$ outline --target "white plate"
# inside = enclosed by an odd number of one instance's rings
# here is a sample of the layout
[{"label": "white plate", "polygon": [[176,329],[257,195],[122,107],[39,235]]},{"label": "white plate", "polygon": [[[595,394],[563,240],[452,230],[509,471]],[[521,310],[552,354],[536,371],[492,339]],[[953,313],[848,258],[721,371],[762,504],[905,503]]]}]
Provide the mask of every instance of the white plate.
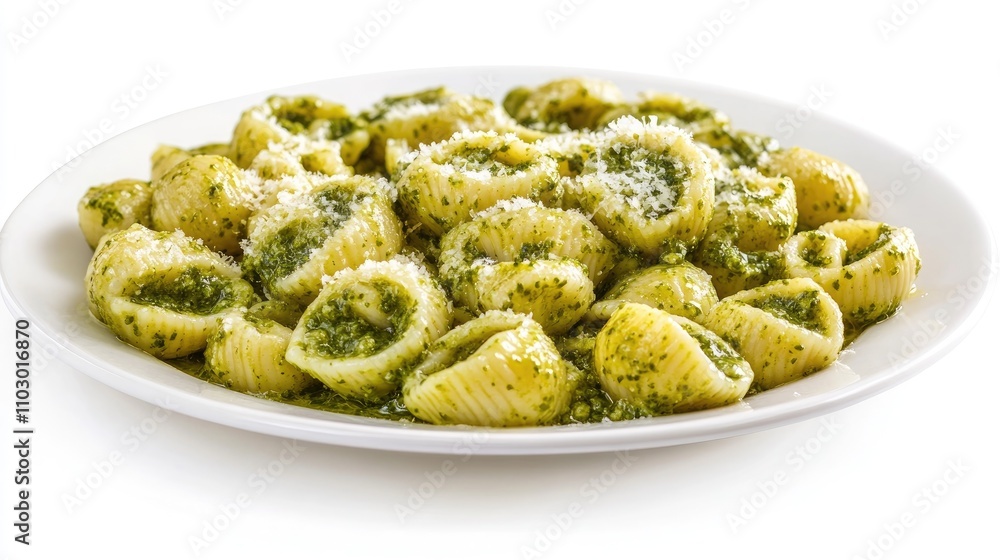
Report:
[{"label": "white plate", "polygon": [[[912,180],[912,156],[860,130],[815,114],[795,132],[794,143],[841,159],[860,171],[870,186],[882,220],[914,229],[924,263],[918,282],[920,296],[909,299],[894,318],[869,330],[832,366],[805,379],[754,396],[737,405],[700,412],[624,422],[538,428],[482,430],[407,424],[317,411],[251,397],[202,382],[120,342],[87,313],[82,280],[91,254],[76,223],[76,202],[88,186],[127,177],[147,178],[149,155],[160,142],[184,146],[227,140],[242,109],[263,101],[268,92],[213,104],[160,119],[102,143],[45,180],[19,205],[0,232],[0,276],[8,306],[52,340],[60,358],[86,374],[125,393],[194,417],[249,430],[314,442],[418,452],[509,454],[551,454],[667,446],[739,435],[794,422],[843,408],[898,384],[931,365],[959,342],[980,314],[995,279],[996,251],[987,225],[963,194],[933,170],[923,170],[919,180]],[[498,97],[515,85],[540,83],[565,75],[585,75],[613,79],[628,96],[645,89],[683,92],[724,110],[740,128],[773,134],[780,119],[794,113],[796,107],[720,88],[659,77],[580,69],[496,67],[417,70],[343,78],[284,88],[279,93],[314,93],[359,109],[387,94],[398,94],[443,84],[462,92]]]}]

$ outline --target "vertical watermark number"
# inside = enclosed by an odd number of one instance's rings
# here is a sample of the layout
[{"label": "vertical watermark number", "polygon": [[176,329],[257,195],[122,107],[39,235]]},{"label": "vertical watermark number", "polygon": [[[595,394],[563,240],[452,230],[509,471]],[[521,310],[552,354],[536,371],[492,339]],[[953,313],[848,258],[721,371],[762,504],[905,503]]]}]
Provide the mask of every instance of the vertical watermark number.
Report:
[{"label": "vertical watermark number", "polygon": [[31,355],[30,322],[25,319],[15,320],[14,341],[14,368],[15,378],[14,385],[15,407],[14,413],[16,422],[13,429],[13,447],[15,451],[16,461],[14,475],[15,490],[14,507],[14,541],[26,545],[30,545],[31,513],[30,509],[31,497],[30,476],[31,458],[30,453],[33,430],[30,426],[31,400]]}]

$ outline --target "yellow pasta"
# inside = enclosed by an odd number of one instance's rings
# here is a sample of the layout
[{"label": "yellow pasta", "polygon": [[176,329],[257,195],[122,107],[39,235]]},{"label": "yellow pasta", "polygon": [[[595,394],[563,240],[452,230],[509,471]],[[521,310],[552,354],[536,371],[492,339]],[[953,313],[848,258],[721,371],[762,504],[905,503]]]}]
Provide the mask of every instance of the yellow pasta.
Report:
[{"label": "yellow pasta", "polygon": [[702,237],[711,217],[714,198],[714,181],[708,161],[687,135],[676,128],[637,120],[627,116],[611,123],[606,131],[600,132],[596,142],[597,152],[584,162],[581,172],[569,181],[568,193],[603,232],[626,248],[634,249],[649,256],[656,256],[663,252],[693,247]]},{"label": "yellow pasta", "polygon": [[457,302],[471,310],[509,309],[521,313],[530,314],[550,333],[564,332],[581,318],[594,300],[594,286],[600,284],[612,265],[618,249],[578,212],[542,207],[523,198],[500,206],[451,230],[441,241],[440,274]]},{"label": "yellow pasta", "polygon": [[90,311],[123,341],[216,384],[264,398],[338,412],[430,424],[506,427],[617,421],[721,407],[821,370],[836,360],[849,336],[893,315],[912,291],[922,261],[911,229],[866,220],[869,192],[858,172],[833,158],[740,128],[721,110],[679,93],[646,91],[629,100],[612,82],[584,77],[566,77],[508,91],[501,103],[442,87],[384,97],[359,111],[313,95],[274,95],[241,113],[228,142],[189,147],[161,145],[151,155],[149,180],[127,179],[91,187],[77,203],[80,229],[95,251],[84,282]]},{"label": "yellow pasta", "polygon": [[300,190],[278,191],[275,204],[263,210],[252,218],[243,263],[244,269],[258,281],[269,298],[305,305],[312,301],[320,290],[323,277],[344,269],[355,267],[369,260],[386,260],[399,253],[402,243],[402,227],[392,208],[389,185],[384,181],[361,176],[328,177],[313,184],[307,182]]},{"label": "yellow pasta", "polygon": [[227,157],[212,155],[196,155],[182,161],[152,183],[151,215],[153,227],[161,231],[181,230],[188,235],[202,240],[208,247],[235,256],[241,252],[240,241],[245,237],[246,222],[253,210],[254,201],[258,193],[254,185]]},{"label": "yellow pasta", "polygon": [[101,238],[106,234],[124,230],[137,223],[147,227],[152,227],[151,211],[152,189],[149,182],[133,179],[123,179],[112,183],[91,187],[78,203],[78,218],[80,227],[87,242],[92,248],[96,248]]},{"label": "yellow pasta", "polygon": [[487,131],[459,133],[447,140],[427,146],[415,152],[412,161],[407,161],[397,180],[400,202],[404,215],[410,223],[419,224],[435,235],[439,235],[494,205],[498,201],[522,197],[549,202],[559,199],[557,164],[555,160],[513,135]]},{"label": "yellow pasta", "polygon": [[704,324],[729,343],[747,360],[754,372],[754,385],[761,389],[768,389],[800,378],[832,363],[838,355],[844,342],[844,329],[841,312],[836,303],[820,286],[810,279],[799,278],[787,280],[777,280],[763,286],[739,292],[720,301],[708,315]]},{"label": "yellow pasta", "polygon": [[616,310],[597,336],[594,351],[594,361],[601,386],[612,396],[643,407],[657,414],[691,411],[730,404],[742,398],[749,389],[753,375],[749,364],[717,335],[690,320],[639,303],[625,303]]},{"label": "yellow pasta", "polygon": [[786,150],[775,151],[761,161],[760,168],[769,176],[788,176],[795,184],[800,224],[808,228],[815,228],[829,221],[853,218],[867,218],[870,201],[869,190],[861,175],[845,164],[835,159],[801,147],[794,147]]},{"label": "yellow pasta", "polygon": [[464,424],[482,426],[516,426],[548,424],[562,414],[570,399],[568,376],[566,366],[552,341],[546,335],[540,325],[526,316],[507,311],[490,311],[445,334],[430,346],[423,361],[408,375],[403,388],[404,403],[414,415],[425,421],[437,424]]},{"label": "yellow pasta", "polygon": [[344,270],[335,275],[306,310],[291,336],[286,356],[289,362],[318,379],[336,393],[365,400],[377,400],[396,389],[401,369],[418,360],[426,347],[445,333],[451,322],[451,308],[445,294],[426,270],[403,258],[382,262],[370,261],[357,268]]},{"label": "yellow pasta", "polygon": [[854,327],[863,327],[886,318],[895,312],[911,291],[922,263],[912,230],[867,220],[844,220],[826,223],[817,230],[799,233],[782,248],[785,272],[789,277],[803,277],[813,279],[837,302],[847,323]]},{"label": "yellow pasta", "polygon": [[258,300],[251,286],[240,278],[240,270],[235,264],[210,250],[199,241],[185,236],[180,232],[155,232],[136,223],[128,229],[105,236],[90,262],[85,280],[90,311],[122,340],[157,357],[170,358],[184,356],[203,349],[220,316],[231,309],[250,306]]}]

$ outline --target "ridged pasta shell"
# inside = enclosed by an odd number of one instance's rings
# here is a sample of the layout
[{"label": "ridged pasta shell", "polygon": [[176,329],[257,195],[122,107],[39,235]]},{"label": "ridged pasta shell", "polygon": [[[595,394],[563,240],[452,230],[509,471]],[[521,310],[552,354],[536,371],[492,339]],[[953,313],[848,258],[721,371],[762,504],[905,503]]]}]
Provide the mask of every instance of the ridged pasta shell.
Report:
[{"label": "ridged pasta shell", "polygon": [[276,96],[268,97],[264,103],[246,110],[235,127],[231,143],[231,157],[241,168],[249,168],[254,160],[261,151],[267,150],[272,143],[282,144],[297,136],[320,142],[327,142],[338,148],[343,162],[348,165],[354,165],[368,146],[370,139],[364,123],[349,112],[345,106],[313,96]]},{"label": "ridged pasta shell", "polygon": [[514,132],[529,142],[536,139],[523,133],[514,120],[490,99],[460,94],[445,88],[435,88],[406,95],[385,97],[361,115],[369,121],[368,129],[371,139],[371,146],[365,155],[376,165],[381,165],[385,160],[385,146],[388,139],[406,139],[413,147],[446,140],[458,132],[478,130],[493,130],[499,132]]},{"label": "ridged pasta shell", "polygon": [[573,77],[551,81],[534,88],[516,88],[507,94],[503,102],[504,109],[523,126],[551,132],[558,132],[567,128],[575,130],[596,128],[600,117],[613,107],[624,102],[622,93],[618,87],[610,81],[589,78]]},{"label": "ridged pasta shell", "polygon": [[210,248],[235,256],[241,252],[240,242],[245,235],[247,220],[253,210],[254,201],[258,194],[253,184],[246,179],[242,171],[226,157],[214,155],[196,155],[181,161],[153,183],[151,215],[154,228],[160,231],[182,230],[188,236],[200,239]]},{"label": "ridged pasta shell", "polygon": [[651,258],[665,251],[692,247],[701,239],[712,216],[714,196],[714,178],[705,155],[692,141],[689,135],[676,127],[645,122],[626,116],[611,123],[606,131],[598,132],[597,153],[585,161],[581,172],[569,181],[568,194],[605,234],[627,249],[634,249]]},{"label": "ridged pasta shell", "polygon": [[774,152],[762,160],[760,167],[765,174],[772,176],[785,176],[791,179],[795,185],[800,227],[815,228],[830,221],[852,218],[867,218],[870,201],[869,189],[859,173],[838,160],[798,146]]},{"label": "ridged pasta shell", "polygon": [[763,286],[739,292],[720,301],[708,315],[704,324],[729,343],[747,360],[754,372],[754,384],[760,389],[768,389],[800,378],[807,374],[825,367],[835,361],[844,343],[844,328],[841,313],[834,300],[815,282],[805,277],[787,280],[777,280]]},{"label": "ridged pasta shell", "polygon": [[149,182],[133,179],[124,179],[111,183],[90,187],[78,204],[78,218],[80,227],[87,242],[92,248],[96,248],[101,238],[106,234],[124,230],[137,223],[147,227],[152,227],[150,211],[152,195],[152,189]]},{"label": "ridged pasta shell", "polygon": [[423,361],[414,368],[405,381],[403,395],[405,405],[418,419],[437,424],[463,424],[481,426],[527,426],[551,423],[564,412],[570,397],[566,367],[555,346],[538,323],[523,315],[507,312],[491,311],[450,331],[430,346]]},{"label": "ridged pasta shell", "polygon": [[538,313],[533,317],[550,333],[559,333],[567,329],[585,313],[594,299],[594,286],[600,283],[611,269],[618,252],[617,247],[578,212],[547,208],[522,199],[500,205],[453,229],[441,239],[440,273],[455,300],[473,310],[508,309],[521,313]]},{"label": "ridged pasta shell", "polygon": [[749,389],[753,376],[750,365],[722,339],[693,321],[639,303],[625,303],[615,311],[597,336],[594,349],[594,364],[601,385],[611,396],[660,414],[690,411],[726,405],[740,400]]},{"label": "ridged pasta shell", "polygon": [[396,389],[400,370],[417,360],[427,346],[446,332],[452,322],[452,310],[446,295],[426,270],[410,261],[399,258],[388,261],[369,261],[357,268],[344,270],[335,275],[306,310],[292,334],[286,355],[289,362],[318,379],[335,392],[347,396],[370,400],[381,398]]},{"label": "ridged pasta shell", "polygon": [[558,169],[555,161],[536,147],[521,140],[512,134],[499,134],[494,131],[457,133],[448,140],[422,147],[404,167],[397,182],[399,198],[404,215],[410,223],[420,223],[431,232],[439,235],[470,219],[476,214],[489,208],[499,201],[523,197],[550,203],[560,198]]},{"label": "ridged pasta shell", "polygon": [[252,217],[243,265],[246,270],[257,277],[269,298],[305,305],[314,299],[322,287],[322,278],[341,270],[358,266],[368,260],[386,260],[399,253],[402,246],[402,226],[394,211],[387,193],[389,186],[384,180],[360,176],[339,176],[325,179],[300,191],[278,194],[276,203]]},{"label": "ridged pasta shell", "polygon": [[837,302],[847,323],[854,327],[863,327],[886,318],[897,310],[902,301],[910,294],[921,264],[918,248],[913,233],[910,229],[867,220],[840,220],[825,224],[815,231],[801,232],[784,245],[782,252],[786,274],[791,277],[805,277],[816,281]]},{"label": "ridged pasta shell", "polygon": [[607,320],[618,307],[625,303],[641,303],[700,323],[719,300],[710,276],[704,271],[685,261],[675,265],[661,264],[639,270],[617,282],[600,300],[592,306],[589,315],[592,319]]},{"label": "ridged pasta shell", "polygon": [[205,347],[207,338],[214,328],[216,319],[229,309],[249,306],[257,300],[251,286],[240,278],[240,270],[236,265],[207,248],[200,242],[185,236],[180,232],[155,232],[137,224],[126,230],[105,236],[89,264],[85,282],[91,312],[120,338],[138,348],[161,358],[172,358],[188,355]]},{"label": "ridged pasta shell", "polygon": [[794,232],[797,221],[795,190],[790,180],[784,177],[768,178],[752,168],[743,167],[726,174],[725,180],[717,180],[714,212],[705,236],[692,258],[693,262],[708,272],[719,295],[725,297],[741,290],[756,287],[778,277],[779,258],[776,251]]},{"label": "ridged pasta shell", "polygon": [[205,355],[206,364],[210,371],[230,388],[238,391],[252,393],[301,391],[316,381],[287,361],[285,355],[292,333],[291,329],[275,321],[258,316],[253,311],[243,312],[233,311],[218,319],[215,330],[208,340]]}]

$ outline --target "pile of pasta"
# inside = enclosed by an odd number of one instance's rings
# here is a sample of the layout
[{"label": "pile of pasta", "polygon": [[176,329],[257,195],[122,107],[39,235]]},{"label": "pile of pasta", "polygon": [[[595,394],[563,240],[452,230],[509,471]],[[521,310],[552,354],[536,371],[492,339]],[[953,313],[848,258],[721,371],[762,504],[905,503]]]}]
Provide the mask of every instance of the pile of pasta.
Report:
[{"label": "pile of pasta", "polygon": [[679,94],[646,91],[629,101],[613,83],[596,79],[568,78],[510,91],[501,103],[440,88],[385,98],[360,113],[316,96],[274,96],[242,113],[229,142],[187,149],[162,145],[153,154],[150,180],[127,179],[90,188],[79,203],[80,228],[95,251],[84,281],[91,312],[123,341],[164,360],[192,356],[203,361],[203,376],[240,392],[291,401],[304,394],[357,405],[356,410],[394,411],[395,417],[438,424],[521,426],[618,420],[728,406],[749,394],[792,382],[833,363],[851,334],[891,316],[912,290],[921,262],[911,229],[868,220],[869,190],[859,173],[836,159],[736,128],[721,111]]}]

